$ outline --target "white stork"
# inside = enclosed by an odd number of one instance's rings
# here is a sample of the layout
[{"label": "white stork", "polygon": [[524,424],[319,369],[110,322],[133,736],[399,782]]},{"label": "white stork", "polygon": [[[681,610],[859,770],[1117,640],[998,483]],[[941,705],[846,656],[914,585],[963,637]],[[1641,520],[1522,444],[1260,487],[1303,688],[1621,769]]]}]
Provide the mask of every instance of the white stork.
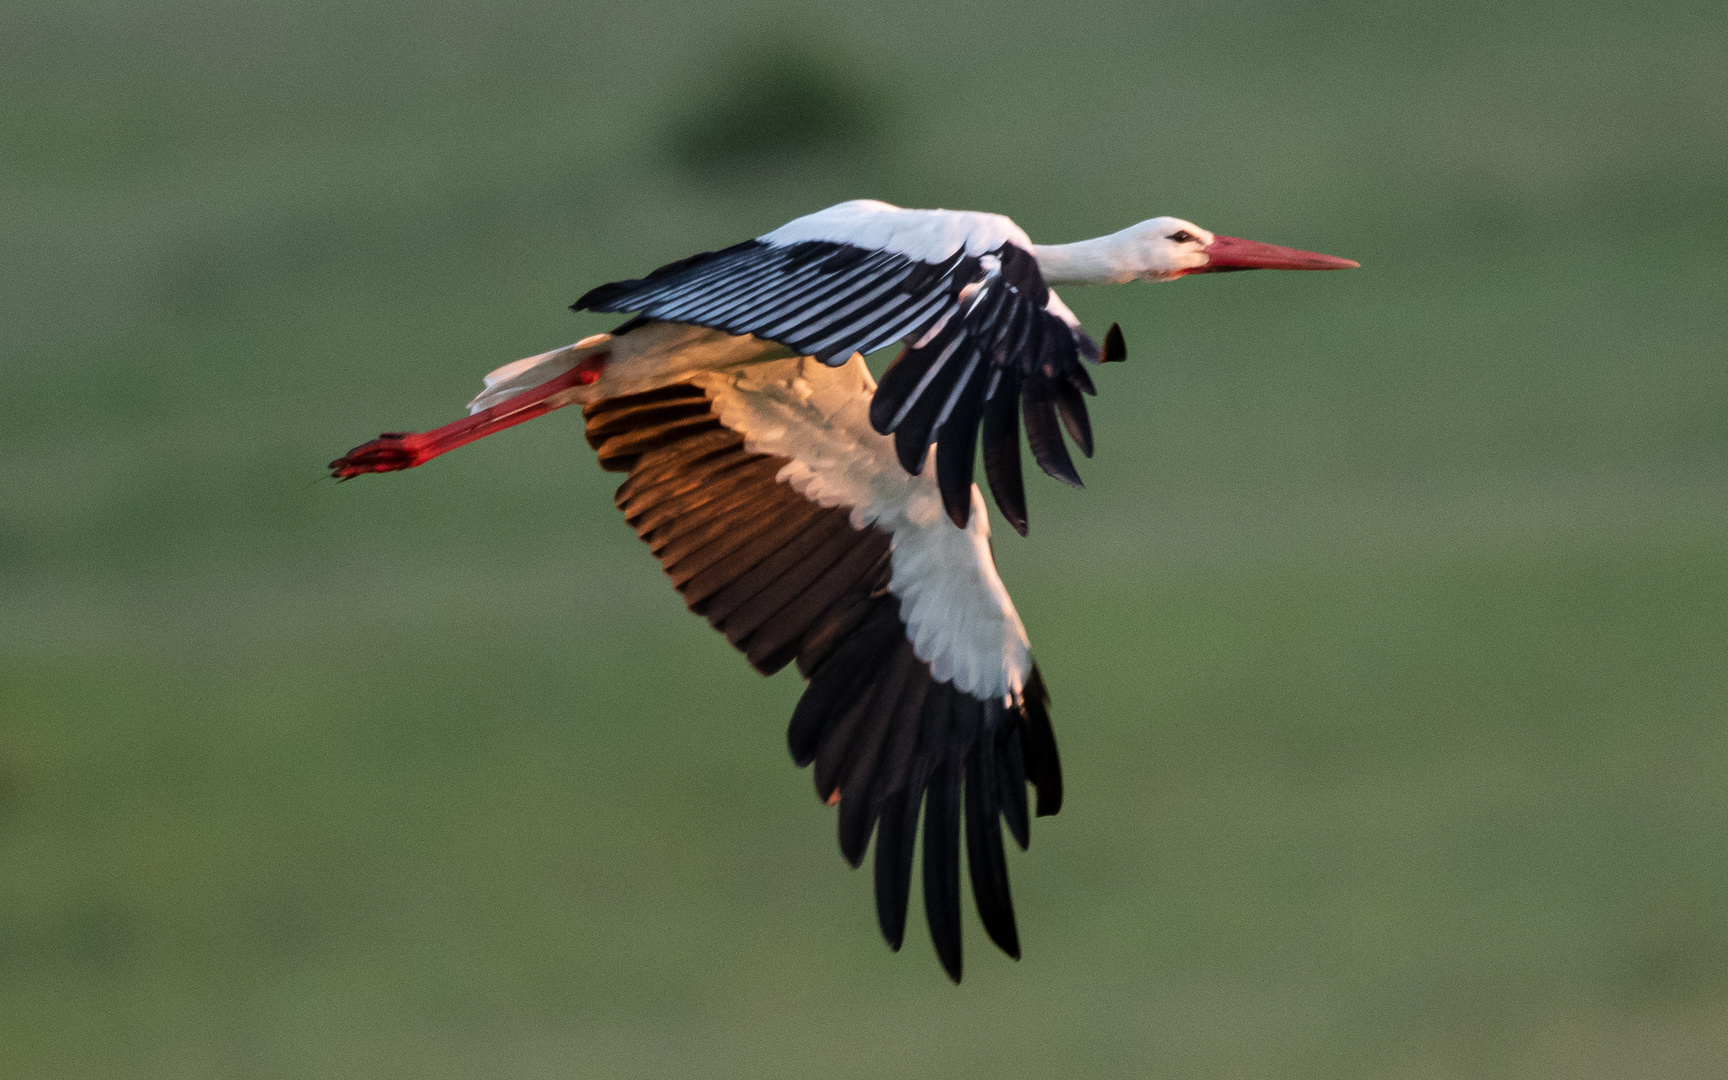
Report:
[{"label": "white stork", "polygon": [[[1003,517],[1023,535],[1028,523],[1020,463],[1020,418],[1035,461],[1053,478],[1080,485],[1057,423],[1087,457],[1094,446],[1083,395],[1095,393],[1087,366],[1125,358],[1122,332],[1113,324],[1100,350],[1048,283],[1170,280],[1187,274],[1260,268],[1317,270],[1356,267],[1355,261],[1217,235],[1177,217],[1156,217],[1100,239],[1038,246],[1010,218],[989,213],[906,209],[862,199],[803,216],[761,237],[588,291],[574,309],[635,314],[616,330],[496,369],[464,419],[423,434],[387,434],[331,463],[336,478],[410,468],[463,444],[566,405],[581,404],[601,468],[628,474],[614,500],[688,602],[766,674],[795,661],[808,685],[792,716],[787,740],[798,766],[813,764],[818,798],[837,807],[840,851],[857,868],[875,831],[875,893],[881,931],[896,951],[903,938],[921,804],[924,907],[937,955],[952,980],[961,979],[960,856],[962,820],[974,901],[989,937],[1013,958],[1020,954],[999,822],[1026,848],[1029,781],[1039,816],[1058,812],[1063,786],[1045,691],[1026,633],[993,563],[985,504],[972,475],[981,432],[985,475]],[[877,385],[862,357],[897,341],[906,346]]]}]

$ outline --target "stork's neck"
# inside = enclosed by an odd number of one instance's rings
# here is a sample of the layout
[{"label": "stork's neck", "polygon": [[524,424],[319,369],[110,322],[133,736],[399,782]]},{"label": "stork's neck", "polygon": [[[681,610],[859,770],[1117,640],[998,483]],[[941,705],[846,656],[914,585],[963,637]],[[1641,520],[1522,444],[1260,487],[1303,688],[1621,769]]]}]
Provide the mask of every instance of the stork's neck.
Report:
[{"label": "stork's neck", "polygon": [[1139,253],[1131,240],[1132,228],[1102,237],[1065,244],[1032,246],[1044,279],[1052,285],[1067,282],[1118,283],[1131,281],[1143,275],[1146,269],[1135,256]]}]

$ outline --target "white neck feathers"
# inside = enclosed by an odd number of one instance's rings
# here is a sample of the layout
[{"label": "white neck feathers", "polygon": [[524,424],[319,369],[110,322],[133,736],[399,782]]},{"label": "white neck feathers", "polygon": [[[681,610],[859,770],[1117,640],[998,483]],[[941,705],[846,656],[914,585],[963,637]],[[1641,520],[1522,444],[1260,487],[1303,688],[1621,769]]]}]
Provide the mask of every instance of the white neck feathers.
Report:
[{"label": "white neck feathers", "polygon": [[1138,245],[1132,244],[1131,229],[1106,236],[1065,244],[1032,246],[1046,283],[1057,284],[1066,282],[1123,283],[1142,277],[1146,269],[1136,257]]}]

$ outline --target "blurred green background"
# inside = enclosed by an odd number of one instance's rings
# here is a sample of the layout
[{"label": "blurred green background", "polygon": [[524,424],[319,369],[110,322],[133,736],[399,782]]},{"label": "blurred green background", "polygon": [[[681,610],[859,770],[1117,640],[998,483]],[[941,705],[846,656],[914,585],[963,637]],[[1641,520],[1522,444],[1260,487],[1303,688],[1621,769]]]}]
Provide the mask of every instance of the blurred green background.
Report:
[{"label": "blurred green background", "polygon": [[[692,4],[10,0],[0,24],[0,1074],[9,1077],[1720,1077],[1728,1075],[1728,274],[1728,7],[1719,3],[860,3],[832,10]],[[485,370],[611,325],[564,309],[581,291],[853,196],[1007,212],[1042,241],[1069,241],[1170,212],[1223,232],[1359,258],[1353,274],[1251,274],[1064,293],[1092,328],[1124,324],[1131,362],[1102,373],[1088,491],[1031,480],[1031,539],[999,531],[998,552],[1052,689],[1070,799],[1011,863],[1026,959],[1001,958],[968,913],[966,984],[947,984],[917,918],[898,957],[878,939],[866,873],[851,872],[783,737],[799,680],[759,678],[681,602],[615,511],[574,416],[560,413],[401,476],[322,482],[323,462],[382,430],[424,429],[456,417]]]}]

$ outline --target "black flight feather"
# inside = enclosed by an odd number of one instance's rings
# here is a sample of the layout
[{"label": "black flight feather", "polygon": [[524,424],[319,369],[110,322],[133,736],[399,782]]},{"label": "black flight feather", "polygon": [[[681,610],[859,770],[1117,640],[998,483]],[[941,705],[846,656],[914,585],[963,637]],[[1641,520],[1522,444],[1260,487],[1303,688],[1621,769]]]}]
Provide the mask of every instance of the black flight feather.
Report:
[{"label": "black flight feather", "polygon": [[853,867],[861,866],[879,804],[872,782],[892,725],[899,716],[899,704],[907,694],[914,666],[918,664],[909,642],[902,639],[892,660],[881,674],[880,690],[848,753],[840,786],[841,798],[838,827],[841,853]]},{"label": "black flight feather", "polygon": [[832,726],[876,674],[871,660],[883,651],[901,631],[901,625],[893,613],[878,605],[871,616],[851,635],[811,674],[810,683],[795,709],[788,731],[788,743],[795,763],[803,767],[815,760]]},{"label": "black flight feather", "polygon": [[877,838],[874,873],[875,898],[880,928],[890,947],[897,952],[902,945],[909,898],[921,791],[897,790],[889,793],[883,804]]},{"label": "black flight feather", "polygon": [[[936,468],[938,485],[948,517],[960,528],[967,527],[972,507],[971,496],[979,429],[984,409],[983,394],[976,392],[964,392],[954,409],[938,430]],[[988,372],[977,372],[973,379],[988,378]]]},{"label": "black flight feather", "polygon": [[1022,394],[1023,410],[1027,441],[1035,459],[1046,474],[1078,488],[1084,486],[1074,467],[1057,425],[1051,382],[1035,378]]},{"label": "black flight feather", "polygon": [[877,773],[876,789],[883,799],[890,793],[906,790],[921,791],[922,776],[915,783],[912,774],[929,698],[936,693],[932,681],[922,673],[910,682],[908,691],[899,701],[890,742]]},{"label": "black flight feather", "polygon": [[944,360],[938,358],[936,371],[923,391],[912,403],[906,415],[893,433],[896,454],[903,468],[912,475],[920,475],[926,459],[933,429],[947,397],[964,373],[964,365],[977,357],[976,350],[968,350],[968,343],[961,340],[953,353]]},{"label": "black flight feather", "polygon": [[[1001,837],[992,736],[977,739],[968,764],[965,788],[967,859],[976,908],[989,936],[1010,958],[1019,959],[1020,953],[1005,856]],[[995,711],[1000,712],[1000,706],[992,702]]]},{"label": "black flight feather", "polygon": [[1005,519],[1022,537],[1028,533],[1028,519],[1021,462],[1019,407],[1019,374],[1011,369],[1001,369],[999,385],[985,401],[982,424],[985,475],[995,500]]},{"label": "black flight feather", "polygon": [[866,688],[843,712],[838,722],[830,726],[825,733],[814,763],[813,778],[818,798],[825,803],[831,802],[839,788],[841,770],[847,761],[847,752],[854,742],[856,735],[880,696],[891,691],[879,679]]},{"label": "black flight feather", "polygon": [[923,858],[923,884],[927,922],[938,958],[951,979],[958,984],[962,975],[959,862],[960,792],[960,762],[942,766],[932,778],[926,796]]},{"label": "black flight feather", "polygon": [[997,755],[999,786],[1003,818],[1020,848],[1025,851],[1029,845],[1029,819],[1026,789],[1028,781],[1025,770],[1020,721],[1016,718],[1004,727]]},{"label": "black flight feather", "polygon": [[687,271],[707,264],[724,262],[729,258],[763,246],[758,240],[748,240],[719,251],[702,252],[660,267],[641,279],[629,279],[602,285],[590,290],[571,305],[571,310],[615,310],[611,305],[640,291],[646,286],[670,280]]},{"label": "black flight feather", "polygon": [[1085,401],[1080,390],[1070,381],[1059,381],[1054,384],[1056,404],[1063,425],[1069,436],[1084,455],[1089,458],[1093,456],[1093,436]]},{"label": "black flight feather", "polygon": [[1069,368],[1065,373],[1067,381],[1075,388],[1089,396],[1096,396],[1096,389],[1085,367],[1077,365]]},{"label": "black flight feather", "polygon": [[773,674],[796,657],[812,633],[829,619],[844,614],[843,599],[869,575],[872,567],[888,557],[891,540],[878,530],[868,530],[858,543],[830,567],[801,594],[738,645],[753,665],[765,674]]},{"label": "black flight feather", "polygon": [[865,574],[858,586],[848,590],[813,621],[798,643],[796,660],[799,672],[807,678],[813,678],[815,673],[881,605],[875,594],[878,589],[885,592],[891,571],[889,553],[885,545],[876,567]]}]

